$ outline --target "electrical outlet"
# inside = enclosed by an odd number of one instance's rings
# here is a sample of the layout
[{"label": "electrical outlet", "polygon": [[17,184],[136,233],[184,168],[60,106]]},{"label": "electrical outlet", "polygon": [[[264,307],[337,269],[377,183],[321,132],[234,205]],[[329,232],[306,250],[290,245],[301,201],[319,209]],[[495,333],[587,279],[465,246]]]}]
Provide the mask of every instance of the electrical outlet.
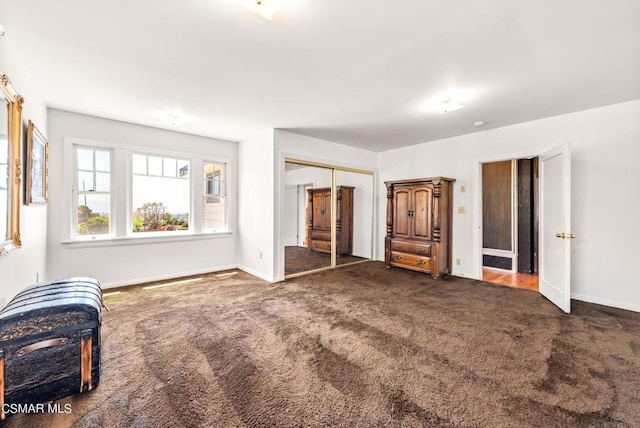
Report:
[{"label": "electrical outlet", "polygon": [[261,252],[259,252],[259,258],[262,259],[263,257],[263,253]]},{"label": "electrical outlet", "polygon": [[465,185],[461,185],[460,187],[460,191],[461,193],[465,193],[466,191],[466,187]]},{"label": "electrical outlet", "polygon": [[460,258],[456,258],[456,265],[460,266],[461,264],[461,260]]},{"label": "electrical outlet", "polygon": [[458,209],[458,214],[465,214],[465,207],[463,206],[459,206]]}]

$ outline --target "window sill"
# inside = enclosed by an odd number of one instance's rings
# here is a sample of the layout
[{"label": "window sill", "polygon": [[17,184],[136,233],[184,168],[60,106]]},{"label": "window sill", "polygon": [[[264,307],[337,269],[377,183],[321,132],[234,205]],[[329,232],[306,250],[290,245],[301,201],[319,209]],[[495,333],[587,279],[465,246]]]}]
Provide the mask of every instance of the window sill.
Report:
[{"label": "window sill", "polygon": [[190,241],[212,239],[219,239],[229,237],[234,233],[231,231],[225,231],[225,232],[186,234],[167,236],[130,237],[121,237],[102,239],[70,240],[61,242],[61,244],[69,248],[87,248],[117,246],[142,245],[161,243],[167,243],[185,241]]}]

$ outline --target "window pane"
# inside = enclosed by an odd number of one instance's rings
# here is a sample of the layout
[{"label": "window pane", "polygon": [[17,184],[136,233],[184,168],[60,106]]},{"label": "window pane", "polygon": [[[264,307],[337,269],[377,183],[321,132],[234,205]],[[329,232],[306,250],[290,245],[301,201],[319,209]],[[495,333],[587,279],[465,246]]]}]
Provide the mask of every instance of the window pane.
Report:
[{"label": "window pane", "polygon": [[148,174],[150,175],[161,176],[162,174],[162,158],[158,157],[148,156]]},{"label": "window pane", "polygon": [[134,154],[132,156],[132,165],[133,173],[136,174],[147,174],[147,156]]},{"label": "window pane", "polygon": [[181,178],[189,178],[189,161],[185,160],[178,160],[178,177]]},{"label": "window pane", "polygon": [[204,227],[206,231],[225,230],[225,198],[213,197],[205,197],[204,218]]},{"label": "window pane", "polygon": [[110,154],[108,151],[104,151],[96,150],[95,155],[96,169],[97,171],[110,172]]},{"label": "window pane", "polygon": [[93,172],[78,171],[78,185],[77,189],[79,192],[88,191],[94,191],[95,189],[93,179]]},{"label": "window pane", "polygon": [[224,196],[224,186],[225,164],[221,164],[212,162],[204,162],[205,189],[204,208],[204,225],[205,231],[215,231],[224,230],[226,227],[225,223],[226,203]]},{"label": "window pane", "polygon": [[101,235],[110,233],[110,195],[106,194],[79,194],[77,204],[77,235]]},{"label": "window pane", "polygon": [[77,151],[77,157],[78,169],[83,170],[88,170],[90,171],[94,169],[93,156],[94,151],[90,149],[81,149],[80,147]]},{"label": "window pane", "polygon": [[176,177],[177,169],[176,170],[177,161],[176,159],[168,158],[163,158],[163,164],[164,168],[163,172],[163,176],[168,177]]},{"label": "window pane", "polygon": [[95,190],[99,192],[106,192],[110,191],[110,173],[98,172],[96,174],[96,185]]},{"label": "window pane", "polygon": [[190,196],[190,181],[176,178],[134,175],[132,179],[132,195],[133,211],[132,216],[133,220],[132,229],[134,233],[154,231],[166,231],[187,230],[189,226]]},{"label": "window pane", "polygon": [[205,186],[205,191],[207,195],[214,196],[225,196],[225,164],[207,163],[204,164]]}]

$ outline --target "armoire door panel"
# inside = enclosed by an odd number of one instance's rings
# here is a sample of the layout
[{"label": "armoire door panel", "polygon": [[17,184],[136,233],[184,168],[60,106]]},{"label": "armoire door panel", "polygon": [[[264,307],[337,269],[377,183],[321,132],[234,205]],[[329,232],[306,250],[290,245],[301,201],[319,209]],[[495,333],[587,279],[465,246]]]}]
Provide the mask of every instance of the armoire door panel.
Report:
[{"label": "armoire door panel", "polygon": [[323,227],[327,229],[331,229],[331,192],[329,191],[325,193],[324,192],[324,197],[323,210],[324,208],[323,217]]},{"label": "armoire door panel", "polygon": [[397,189],[394,193],[395,208],[394,221],[394,235],[398,237],[404,237],[408,238],[411,236],[410,223],[410,219],[409,215],[410,211],[410,202],[411,192],[405,189]]},{"label": "armoire door panel", "polygon": [[313,210],[312,215],[313,213],[312,221],[313,229],[321,229],[325,228],[324,207],[324,193],[314,193],[312,202]]},{"label": "armoire door panel", "polygon": [[413,190],[413,205],[411,209],[413,220],[413,224],[414,228],[412,237],[418,239],[431,240],[432,218],[431,212],[432,194],[432,189],[425,187],[418,187]]}]

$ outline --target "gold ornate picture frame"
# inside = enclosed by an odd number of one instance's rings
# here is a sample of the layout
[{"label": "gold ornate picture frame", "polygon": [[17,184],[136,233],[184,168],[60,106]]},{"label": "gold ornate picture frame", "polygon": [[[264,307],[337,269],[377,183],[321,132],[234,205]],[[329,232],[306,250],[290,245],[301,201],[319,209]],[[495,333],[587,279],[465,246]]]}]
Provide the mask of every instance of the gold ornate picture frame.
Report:
[{"label": "gold ornate picture frame", "polygon": [[0,93],[4,98],[6,109],[0,116],[0,137],[3,141],[0,156],[0,162],[6,163],[6,174],[0,172],[0,256],[6,254],[12,249],[21,247],[20,228],[20,221],[22,170],[22,152],[21,135],[22,127],[21,116],[24,99],[12,87],[8,76],[0,74]]},{"label": "gold ornate picture frame", "polygon": [[46,139],[30,119],[27,130],[26,183],[25,202],[27,205],[32,204],[47,204],[48,168],[48,143]]}]

